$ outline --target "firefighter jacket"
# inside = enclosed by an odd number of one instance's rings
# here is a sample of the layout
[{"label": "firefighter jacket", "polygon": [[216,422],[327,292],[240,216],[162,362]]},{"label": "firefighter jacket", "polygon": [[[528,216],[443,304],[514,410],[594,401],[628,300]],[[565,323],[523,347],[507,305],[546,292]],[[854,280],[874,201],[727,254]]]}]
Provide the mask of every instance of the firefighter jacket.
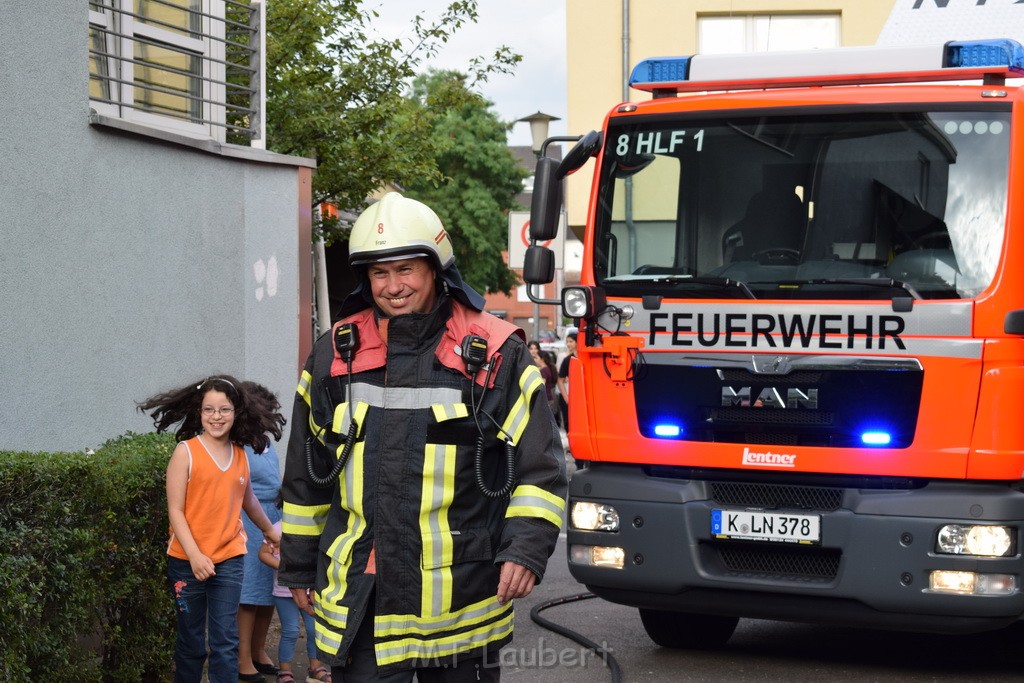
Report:
[{"label": "firefighter jacket", "polygon": [[[297,391],[283,485],[283,512],[280,584],[315,589],[315,639],[323,660],[342,666],[373,595],[375,653],[382,675],[406,669],[445,664],[454,656],[477,656],[510,643],[513,625],[512,604],[499,605],[496,595],[501,562],[513,561],[542,577],[564,517],[566,484],[564,456],[539,373],[515,327],[443,295],[432,313],[409,313],[386,320],[386,343],[371,308],[340,321],[355,324],[359,343],[350,367],[335,350],[332,333],[319,337],[304,368]],[[471,379],[455,348],[469,332],[485,338],[490,366]],[[503,487],[508,454],[513,453],[515,482],[510,494],[498,499],[485,497],[477,480],[493,491]],[[338,480],[323,489],[315,485],[346,450],[346,441],[351,442]],[[474,455],[482,448],[478,475]]]}]

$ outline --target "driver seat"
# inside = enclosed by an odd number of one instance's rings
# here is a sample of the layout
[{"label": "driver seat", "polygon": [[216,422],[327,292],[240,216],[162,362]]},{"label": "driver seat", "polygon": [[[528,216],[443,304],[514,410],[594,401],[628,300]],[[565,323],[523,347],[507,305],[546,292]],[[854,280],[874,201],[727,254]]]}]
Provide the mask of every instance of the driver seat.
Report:
[{"label": "driver seat", "polygon": [[722,239],[722,255],[724,263],[753,260],[753,254],[772,249],[786,249],[799,252],[803,245],[805,208],[799,197],[793,192],[788,191],[776,192],[768,190],[760,190],[752,196],[748,202],[743,218],[724,232]]}]

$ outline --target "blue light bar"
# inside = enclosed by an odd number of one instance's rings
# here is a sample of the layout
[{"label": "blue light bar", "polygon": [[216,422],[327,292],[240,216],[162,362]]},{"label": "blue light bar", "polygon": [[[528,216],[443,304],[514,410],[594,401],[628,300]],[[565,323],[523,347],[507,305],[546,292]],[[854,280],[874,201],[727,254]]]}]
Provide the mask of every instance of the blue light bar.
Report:
[{"label": "blue light bar", "polygon": [[943,68],[975,68],[993,66],[1002,66],[1017,70],[1024,70],[1024,48],[1018,41],[1006,39],[996,40],[954,41],[947,44],[943,64]]},{"label": "blue light bar", "polygon": [[688,80],[690,60],[689,56],[677,57],[651,58],[640,61],[634,68],[629,79],[629,86],[641,83],[649,84],[666,83],[676,83]]},{"label": "blue light bar", "polygon": [[873,446],[882,446],[890,444],[892,438],[890,434],[886,432],[876,431],[869,431],[862,433],[861,440],[863,444]]},{"label": "blue light bar", "polygon": [[664,438],[677,438],[681,435],[682,431],[680,426],[672,424],[659,424],[654,426],[654,435]]},{"label": "blue light bar", "polygon": [[915,83],[1024,75],[1024,45],[1013,39],[993,39],[914,45],[862,46],[762,53],[712,54],[644,59],[636,65],[629,78],[629,87],[658,94],[835,85],[886,83]]}]

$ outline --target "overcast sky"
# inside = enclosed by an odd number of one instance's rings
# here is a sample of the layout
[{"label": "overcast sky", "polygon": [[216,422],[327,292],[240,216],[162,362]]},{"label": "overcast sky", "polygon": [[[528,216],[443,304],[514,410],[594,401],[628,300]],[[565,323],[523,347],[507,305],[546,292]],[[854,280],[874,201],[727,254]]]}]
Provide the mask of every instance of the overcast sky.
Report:
[{"label": "overcast sky", "polygon": [[[504,121],[513,121],[539,111],[562,119],[551,123],[549,135],[565,135],[566,101],[565,4],[559,0],[479,0],[477,23],[464,25],[427,66],[442,69],[466,70],[471,57],[492,55],[497,46],[505,45],[523,57],[513,76],[493,76],[480,90],[493,103],[496,114]],[[376,24],[379,34],[388,38],[412,36],[411,21],[418,14],[429,20],[436,19],[448,4],[447,0],[364,0],[364,8],[378,8],[381,17]],[[510,145],[531,145],[529,123],[516,123],[508,137]]]}]

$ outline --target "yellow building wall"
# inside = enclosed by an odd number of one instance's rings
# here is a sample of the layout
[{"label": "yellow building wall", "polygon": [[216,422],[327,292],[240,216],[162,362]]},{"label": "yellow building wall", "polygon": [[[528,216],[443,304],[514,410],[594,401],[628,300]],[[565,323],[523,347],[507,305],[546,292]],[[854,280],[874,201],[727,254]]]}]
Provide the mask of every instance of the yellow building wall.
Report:
[{"label": "yellow building wall", "polygon": [[[827,13],[840,15],[841,44],[845,46],[870,45],[875,42],[897,0],[628,0],[566,0],[568,107],[567,126],[569,134],[581,134],[601,127],[608,112],[623,100],[623,84],[636,62],[651,57],[695,54],[697,50],[697,18],[705,15],[796,14]],[[590,164],[568,178],[566,201],[569,226],[580,236],[585,221],[594,163]],[[623,8],[629,4],[628,66],[623,74]],[[625,99],[647,99],[648,93],[629,91]]]}]

